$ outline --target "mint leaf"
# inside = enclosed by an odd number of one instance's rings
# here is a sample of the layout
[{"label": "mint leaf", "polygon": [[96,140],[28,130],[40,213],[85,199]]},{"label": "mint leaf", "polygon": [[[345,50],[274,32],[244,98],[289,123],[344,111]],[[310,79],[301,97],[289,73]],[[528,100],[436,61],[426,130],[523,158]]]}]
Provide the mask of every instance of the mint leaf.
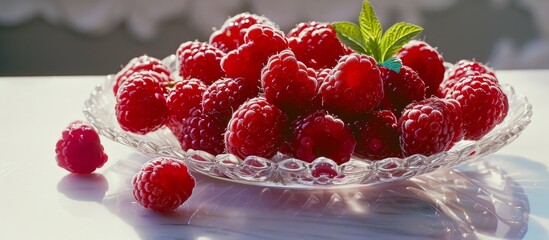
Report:
[{"label": "mint leaf", "polygon": [[349,22],[336,22],[331,25],[335,29],[337,37],[343,43],[356,52],[359,53],[368,54],[365,48],[364,41],[360,29],[356,24]]},{"label": "mint leaf", "polygon": [[420,27],[409,23],[399,22],[390,27],[385,33],[381,40],[381,53],[380,60],[384,61],[388,59],[396,53],[409,41],[424,29]]},{"label": "mint leaf", "polygon": [[361,32],[365,42],[371,41],[379,44],[382,36],[382,28],[379,20],[376,15],[372,6],[369,1],[365,0],[363,4],[362,10],[359,16],[359,23]]},{"label": "mint leaf", "polygon": [[402,67],[402,63],[400,59],[401,58],[395,57],[397,56],[393,56],[388,59],[380,64],[379,65],[391,70],[397,73],[399,73]]}]

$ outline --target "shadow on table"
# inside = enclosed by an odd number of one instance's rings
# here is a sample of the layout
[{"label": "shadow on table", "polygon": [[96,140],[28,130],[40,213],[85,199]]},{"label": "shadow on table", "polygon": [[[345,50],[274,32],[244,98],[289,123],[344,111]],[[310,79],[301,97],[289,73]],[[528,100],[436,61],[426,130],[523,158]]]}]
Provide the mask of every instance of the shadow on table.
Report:
[{"label": "shadow on table", "polygon": [[[143,162],[120,160],[106,172],[119,178],[120,185],[103,199],[102,204],[134,228],[143,239],[241,239],[245,238],[260,239],[302,239],[306,238],[337,239],[362,239],[367,238],[382,239],[393,238],[420,239],[473,239],[484,236],[517,239],[523,238],[527,231],[530,210],[528,198],[523,187],[530,187],[528,179],[537,181],[545,186],[549,185],[547,168],[527,159],[495,155],[483,160],[454,170],[442,171],[404,181],[367,187],[326,190],[319,189],[307,190],[295,190],[279,188],[270,188],[232,183],[197,175],[197,184],[192,196],[185,204],[176,211],[168,214],[158,214],[143,208],[134,201],[131,191],[131,179]],[[532,174],[545,177],[532,178]],[[506,164],[513,168],[501,168]],[[511,175],[502,170],[513,171]]]}]

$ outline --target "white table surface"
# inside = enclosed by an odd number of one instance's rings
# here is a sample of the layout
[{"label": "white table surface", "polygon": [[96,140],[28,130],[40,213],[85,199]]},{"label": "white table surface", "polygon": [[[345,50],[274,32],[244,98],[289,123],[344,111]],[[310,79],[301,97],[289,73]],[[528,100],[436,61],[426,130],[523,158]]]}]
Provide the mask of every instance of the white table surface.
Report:
[{"label": "white table surface", "polygon": [[[541,71],[501,71],[497,73],[500,81],[514,86],[517,92],[528,96],[534,110],[533,121],[519,138],[498,152],[472,165],[461,167],[454,171],[442,171],[413,180],[373,187],[333,190],[317,190],[311,191],[275,189],[236,184],[196,175],[198,182],[194,193],[186,204],[171,214],[156,214],[139,206],[131,194],[131,177],[148,158],[127,147],[101,137],[110,160],[96,174],[84,177],[70,174],[56,165],[54,148],[63,128],[70,122],[78,119],[85,120],[82,110],[83,102],[96,84],[103,80],[102,76],[48,77],[0,77],[0,198],[0,239],[296,239],[360,239],[375,237],[380,239],[425,238],[496,238],[549,239],[549,164],[547,139],[549,122],[549,70]],[[511,199],[516,205],[501,200]]]}]

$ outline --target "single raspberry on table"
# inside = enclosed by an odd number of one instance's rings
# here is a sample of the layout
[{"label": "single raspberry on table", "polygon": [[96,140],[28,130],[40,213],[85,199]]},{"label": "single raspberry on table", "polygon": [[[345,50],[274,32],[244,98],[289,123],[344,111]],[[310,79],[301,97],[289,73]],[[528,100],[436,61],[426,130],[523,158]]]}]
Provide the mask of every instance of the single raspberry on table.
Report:
[{"label": "single raspberry on table", "polygon": [[220,119],[215,117],[215,116],[203,113],[201,109],[197,107],[191,115],[182,119],[178,122],[179,126],[179,131],[176,136],[180,143],[182,149],[186,151],[190,149],[206,151],[211,154],[215,155],[223,153],[225,149],[224,138],[224,134],[228,123],[228,119]]},{"label": "single raspberry on table", "polygon": [[221,68],[220,62],[225,53],[210,44],[196,41],[189,41],[180,45],[177,51],[177,56],[179,67],[179,75],[184,79],[196,78],[202,81],[207,85],[209,85],[215,81],[225,76],[224,72]]},{"label": "single raspberry on table", "polygon": [[442,96],[445,96],[447,92],[451,90],[458,81],[463,78],[471,76],[478,75],[486,74],[493,78],[494,82],[499,84],[494,71],[487,66],[481,63],[475,61],[465,60],[460,60],[451,68],[446,72],[445,77],[443,81],[440,86],[440,91],[442,94]]},{"label": "single raspberry on table", "polygon": [[284,139],[285,132],[287,128],[287,117],[281,109],[270,103],[264,97],[257,97],[247,101],[238,108],[233,114],[224,137],[227,151],[243,159],[251,155],[267,158],[271,158],[279,149]]},{"label": "single raspberry on table", "polygon": [[355,121],[351,124],[356,141],[355,153],[360,156],[373,160],[378,160],[390,157],[401,157],[402,155],[399,144],[398,121],[394,113],[389,110],[380,110],[367,115],[367,116]]},{"label": "single raspberry on table", "polygon": [[190,174],[186,166],[182,161],[169,158],[160,157],[152,160],[144,164],[140,171],[134,176],[132,181],[133,189],[133,194],[136,200],[144,207],[157,212],[165,212],[175,210],[185,202],[192,194],[195,184],[195,180]]},{"label": "single raspberry on table", "polygon": [[202,108],[204,113],[212,115],[218,118],[228,120],[236,109],[247,100],[258,96],[259,92],[259,87],[258,82],[243,78],[223,78],[213,83],[207,88],[202,97]]},{"label": "single raspberry on table", "polygon": [[442,99],[436,97],[433,97],[408,105],[405,109],[398,123],[400,138],[400,145],[404,155],[422,154],[428,156],[441,152],[447,149],[452,145],[456,135],[460,135],[462,130],[461,127],[462,118],[456,113],[450,112],[455,106],[452,100]]},{"label": "single raspberry on table", "polygon": [[121,87],[118,92],[115,110],[117,120],[123,130],[139,134],[145,134],[156,130],[163,126],[168,119],[169,114],[169,110],[167,105],[165,96],[167,91],[164,85],[161,83],[150,74],[133,74],[128,79]]},{"label": "single raspberry on table", "polygon": [[289,43],[290,48],[293,50],[298,60],[299,60],[309,67],[316,69],[331,68],[336,65],[340,57],[347,54],[347,50],[337,37],[335,29],[329,23],[309,22],[299,24],[288,33]]},{"label": "single raspberry on table", "polygon": [[288,43],[284,35],[281,31],[270,25],[257,24],[250,27],[247,31],[244,40],[244,44],[235,49],[230,52],[222,59],[221,64],[222,68],[228,77],[241,77],[259,81],[261,74],[261,70],[268,60],[270,56],[288,48]]},{"label": "single raspberry on table", "polygon": [[209,42],[214,46],[226,53],[227,53],[237,48],[244,43],[244,37],[248,28],[255,24],[264,24],[274,26],[276,25],[269,19],[263,16],[259,16],[254,14],[246,13],[240,13],[230,18],[224,23],[220,29],[213,32],[210,37]]},{"label": "single raspberry on table", "polygon": [[436,95],[440,85],[443,80],[445,72],[444,61],[443,57],[439,54],[437,50],[425,42],[417,40],[411,40],[399,51],[397,55],[402,61],[403,65],[408,66],[418,73],[419,77],[424,81],[426,88],[426,96],[429,97],[433,95]]},{"label": "single raspberry on table", "polygon": [[320,92],[323,104],[328,111],[338,114],[345,115],[353,115],[365,113],[371,111],[379,105],[384,96],[383,82],[380,76],[380,71],[375,60],[367,55],[358,54],[344,55],[337,64],[324,80],[320,87]]},{"label": "single raspberry on table", "polygon": [[454,99],[460,103],[462,110],[464,122],[464,139],[473,140],[478,140],[491,130],[498,124],[501,123],[507,114],[509,106],[507,97],[491,75],[484,74],[467,77],[460,79],[446,95],[447,98]]},{"label": "single raspberry on table", "polygon": [[109,157],[105,153],[98,134],[93,127],[80,121],[73,121],[63,130],[61,138],[57,141],[55,150],[57,165],[73,173],[86,174],[91,173],[105,164]]},{"label": "single raspberry on table", "polygon": [[133,58],[129,62],[124,68],[117,73],[115,77],[116,79],[115,83],[113,87],[113,91],[116,97],[119,88],[123,82],[125,82],[132,74],[137,73],[147,73],[155,75],[157,79],[161,82],[167,82],[171,81],[170,74],[171,74],[167,67],[158,59],[145,55]]},{"label": "single raspberry on table", "polygon": [[303,63],[297,60],[294,54],[291,50],[287,49],[270,57],[266,66],[262,69],[261,82],[267,101],[276,105],[286,112],[303,112],[317,94],[318,84],[316,78],[316,71],[309,69]]},{"label": "single raspberry on table", "polygon": [[384,67],[380,67],[381,73],[381,77],[383,81],[384,91],[384,97],[381,104],[384,108],[390,109],[400,116],[402,110],[409,104],[415,101],[420,101],[425,99],[425,84],[414,70],[406,66],[403,66],[398,73]]},{"label": "single raspberry on table", "polygon": [[349,160],[355,148],[355,140],[349,127],[340,119],[321,110],[311,114],[303,116],[299,118],[291,124],[291,134],[289,142],[292,155],[304,161],[311,162],[320,157],[324,157],[329,158],[339,164],[343,164]]}]

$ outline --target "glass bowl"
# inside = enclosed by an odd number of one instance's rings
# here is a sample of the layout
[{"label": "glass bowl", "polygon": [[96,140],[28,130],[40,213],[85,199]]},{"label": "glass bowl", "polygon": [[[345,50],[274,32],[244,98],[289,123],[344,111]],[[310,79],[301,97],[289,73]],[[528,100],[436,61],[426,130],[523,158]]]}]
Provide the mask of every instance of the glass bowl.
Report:
[{"label": "glass bowl", "polygon": [[[459,165],[468,163],[494,152],[516,139],[531,121],[532,107],[527,98],[516,93],[512,86],[504,84],[500,86],[509,98],[509,112],[504,121],[498,125],[480,140],[474,141],[463,140],[459,142],[450,150],[433,155],[427,156],[417,154],[404,158],[388,158],[376,161],[372,161],[353,156],[349,162],[339,165],[330,159],[321,157],[309,163],[278,153],[270,159],[254,156],[241,159],[231,154],[220,154],[216,156],[203,151],[183,151],[175,137],[168,128],[164,127],[156,131],[143,135],[135,134],[122,130],[116,119],[114,110],[115,98],[112,89],[115,79],[115,75],[108,75],[104,81],[95,87],[86,101],[83,110],[84,114],[89,122],[97,129],[99,133],[109,139],[136,149],[140,152],[152,157],[164,156],[182,160],[194,171],[213,177],[239,183],[288,188],[334,187],[364,185],[369,185],[406,179],[438,170],[452,168]],[[162,60],[172,70],[176,69],[174,55]],[[337,173],[334,177],[324,174],[315,174],[316,171],[324,171],[328,168]]]}]

